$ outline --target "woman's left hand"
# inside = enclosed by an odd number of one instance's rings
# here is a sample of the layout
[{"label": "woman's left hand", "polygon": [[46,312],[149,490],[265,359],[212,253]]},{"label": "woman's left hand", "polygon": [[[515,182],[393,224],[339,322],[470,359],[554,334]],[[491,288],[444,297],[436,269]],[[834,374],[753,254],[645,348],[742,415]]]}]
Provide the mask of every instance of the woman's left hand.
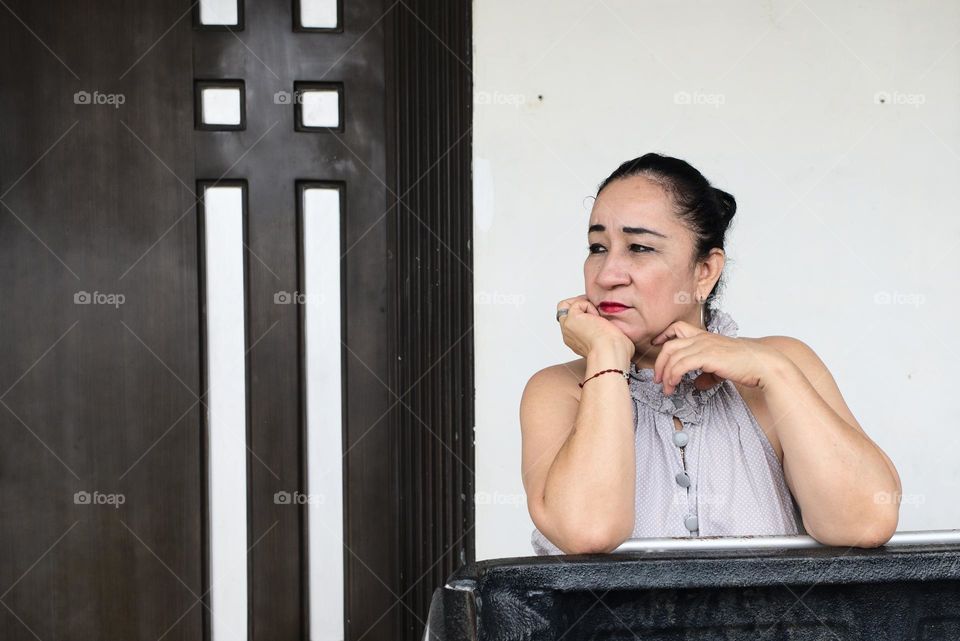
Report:
[{"label": "woman's left hand", "polygon": [[663,393],[668,396],[672,394],[682,378],[687,373],[701,368],[702,373],[693,383],[698,390],[709,389],[727,379],[749,387],[764,387],[772,371],[772,366],[785,357],[780,351],[753,338],[732,337],[706,331],[683,321],[676,321],[650,342],[654,345],[664,344],[654,364],[654,382],[663,384]]}]

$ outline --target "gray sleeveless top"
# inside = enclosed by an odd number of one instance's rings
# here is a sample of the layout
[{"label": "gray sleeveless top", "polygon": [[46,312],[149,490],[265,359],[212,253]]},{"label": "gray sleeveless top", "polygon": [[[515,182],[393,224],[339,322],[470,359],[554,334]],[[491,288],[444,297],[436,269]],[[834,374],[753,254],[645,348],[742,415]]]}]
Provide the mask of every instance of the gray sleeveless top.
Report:
[{"label": "gray sleeveless top", "polygon": [[[635,525],[631,538],[805,534],[798,506],[787,487],[780,461],[762,429],[732,382],[728,380],[706,390],[697,390],[692,383],[703,370],[688,371],[670,397],[663,394],[661,385],[653,382],[654,369],[638,369],[632,364],[628,384],[634,404],[635,428],[636,480]],[[730,315],[715,308],[707,331],[735,337],[739,328]],[[535,527],[530,540],[537,555],[564,554]],[[681,432],[675,428],[673,416],[679,417],[683,427]]]}]

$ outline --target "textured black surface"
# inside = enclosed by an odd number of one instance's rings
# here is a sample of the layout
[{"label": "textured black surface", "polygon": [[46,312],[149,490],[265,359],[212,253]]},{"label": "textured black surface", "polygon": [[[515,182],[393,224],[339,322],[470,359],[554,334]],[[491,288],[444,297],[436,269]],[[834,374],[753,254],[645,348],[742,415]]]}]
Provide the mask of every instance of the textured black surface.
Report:
[{"label": "textured black surface", "polygon": [[743,550],[663,552],[498,559],[465,565],[434,593],[427,637],[438,640],[620,640],[853,639],[960,639],[960,545],[864,549],[827,547],[810,550]]},{"label": "textured black surface", "polygon": [[387,217],[391,288],[387,303],[391,361],[387,381],[398,396],[388,426],[372,430],[395,436],[395,448],[384,456],[396,464],[396,483],[381,500],[398,502],[399,517],[390,530],[375,533],[397,540],[396,564],[400,579],[394,611],[401,621],[401,633],[389,639],[417,639],[424,627],[434,587],[463,563],[474,560],[474,486],[474,380],[473,333],[471,127],[471,3],[457,0],[406,0],[387,15],[387,81],[389,213]]}]

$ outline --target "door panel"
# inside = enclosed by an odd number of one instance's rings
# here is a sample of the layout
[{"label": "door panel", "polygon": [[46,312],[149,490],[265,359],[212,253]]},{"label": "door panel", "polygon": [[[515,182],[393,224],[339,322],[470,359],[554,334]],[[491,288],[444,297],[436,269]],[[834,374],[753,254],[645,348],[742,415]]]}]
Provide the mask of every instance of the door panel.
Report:
[{"label": "door panel", "polygon": [[[0,166],[0,289],[3,298],[0,319],[0,434],[0,545],[0,626],[6,639],[154,638],[194,640],[202,635],[202,607],[192,607],[202,592],[200,405],[197,246],[193,214],[192,85],[190,75],[191,30],[174,28],[144,57],[144,52],[183,12],[182,3],[163,0],[144,7],[120,2],[100,4],[11,2],[0,13],[3,37]],[[140,38],[121,37],[134,26]]]},{"label": "door panel", "polygon": [[[0,61],[0,426],[5,440],[0,455],[0,621],[6,639],[163,638],[308,639],[310,623],[310,555],[322,555],[335,577],[318,589],[341,590],[345,639],[419,639],[432,590],[461,562],[473,559],[473,421],[470,163],[470,2],[354,0],[318,14],[314,2],[275,0],[238,4],[236,28],[199,25],[202,5],[168,0],[137,4],[7,1],[0,11],[4,55]],[[243,300],[223,327],[242,328],[244,410],[229,431],[246,442],[228,469],[240,473],[228,516],[246,504],[246,517],[229,521],[234,565],[246,549],[246,578],[218,593],[210,571],[219,489],[207,476],[218,467],[208,351],[224,330],[207,330],[209,278],[203,185],[244,185]],[[339,418],[328,412],[318,433],[308,432],[305,355],[309,309],[294,295],[308,291],[297,185],[339,185],[343,209],[337,236],[340,290],[324,326],[343,340],[331,397],[343,400]],[[341,462],[342,514],[325,539],[308,527],[309,503],[285,499],[308,489],[309,437],[335,451]],[[240,612],[219,618],[210,612],[216,594],[230,594]],[[297,90],[338,93],[309,95],[307,104],[296,104]],[[210,119],[218,104],[227,116]]]}]

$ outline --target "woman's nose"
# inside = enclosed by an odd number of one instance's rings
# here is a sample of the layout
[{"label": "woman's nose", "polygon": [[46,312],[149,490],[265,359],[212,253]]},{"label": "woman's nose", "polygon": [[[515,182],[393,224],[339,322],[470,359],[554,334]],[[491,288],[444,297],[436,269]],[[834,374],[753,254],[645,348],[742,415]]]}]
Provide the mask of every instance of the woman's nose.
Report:
[{"label": "woman's nose", "polygon": [[610,288],[630,282],[629,281],[629,273],[624,264],[620,261],[614,258],[607,258],[603,263],[595,281],[600,285],[606,288]]}]

